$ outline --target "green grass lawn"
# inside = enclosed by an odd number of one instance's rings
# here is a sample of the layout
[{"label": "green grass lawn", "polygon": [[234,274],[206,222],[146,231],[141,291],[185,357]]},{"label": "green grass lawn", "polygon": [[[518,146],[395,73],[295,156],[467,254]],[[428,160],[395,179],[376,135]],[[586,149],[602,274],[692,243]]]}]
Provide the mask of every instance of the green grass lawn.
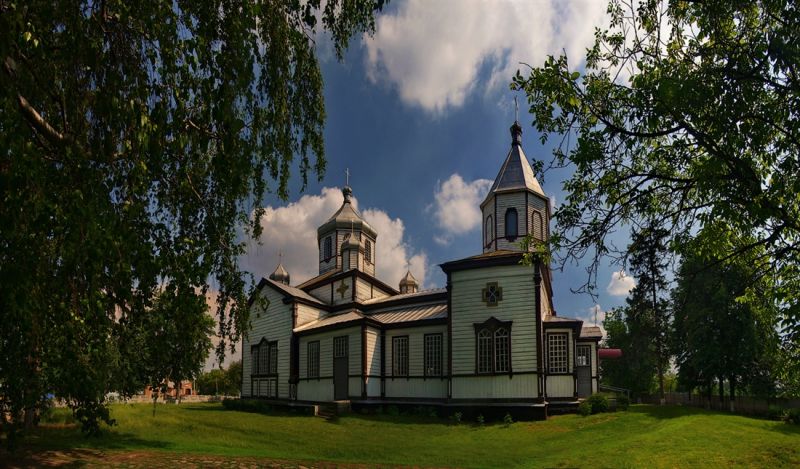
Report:
[{"label": "green grass lawn", "polygon": [[153,418],[151,405],[113,405],[112,415],[119,423],[97,438],[85,438],[76,427],[45,426],[27,439],[25,445],[29,451],[93,448],[107,452],[126,451],[161,451],[228,456],[247,456],[311,462],[317,461],[435,466],[480,467],[723,467],[731,466],[783,467],[800,465],[800,426],[678,407],[633,406],[629,411],[583,417],[575,415],[556,416],[542,422],[518,422],[506,427],[501,423],[482,426],[464,423],[456,425],[440,419],[412,416],[352,415],[330,422],[315,417],[295,415],[264,415],[225,410],[218,404],[159,405]]}]

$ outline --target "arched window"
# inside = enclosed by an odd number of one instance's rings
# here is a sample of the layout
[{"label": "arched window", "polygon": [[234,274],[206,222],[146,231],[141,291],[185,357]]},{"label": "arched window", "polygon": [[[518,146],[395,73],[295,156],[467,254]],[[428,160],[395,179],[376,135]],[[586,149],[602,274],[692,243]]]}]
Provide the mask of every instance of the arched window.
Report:
[{"label": "arched window", "polygon": [[496,328],[494,335],[495,360],[494,371],[497,372],[509,372],[509,353],[510,347],[508,330],[504,327]]},{"label": "arched window", "polygon": [[372,245],[371,241],[369,239],[365,240],[365,259],[366,261],[371,263],[372,261]]},{"label": "arched window", "polygon": [[492,373],[492,334],[488,329],[484,328],[478,332],[477,339],[477,369],[478,373]]},{"label": "arched window", "polygon": [[486,218],[485,227],[485,232],[484,236],[485,242],[485,246],[489,246],[493,241],[493,223],[492,216],[490,215]]},{"label": "arched window", "polygon": [[476,336],[476,372],[479,374],[496,374],[505,373],[509,374],[512,372],[511,359],[511,330],[512,322],[498,320],[494,316],[482,323],[478,323],[474,324]]},{"label": "arched window", "polygon": [[511,240],[515,239],[518,235],[518,214],[516,208],[510,208],[506,210],[505,219],[505,237]]},{"label": "arched window", "polygon": [[324,260],[330,259],[332,256],[332,238],[329,236],[325,238],[324,243]]}]

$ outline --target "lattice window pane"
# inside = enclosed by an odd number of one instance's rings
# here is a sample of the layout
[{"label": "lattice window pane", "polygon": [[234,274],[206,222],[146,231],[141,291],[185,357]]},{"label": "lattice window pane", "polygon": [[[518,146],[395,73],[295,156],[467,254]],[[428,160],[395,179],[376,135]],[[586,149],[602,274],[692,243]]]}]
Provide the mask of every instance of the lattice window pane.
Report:
[{"label": "lattice window pane", "polygon": [[495,356],[495,365],[494,372],[508,372],[510,368],[509,358],[510,356],[510,339],[508,330],[505,328],[498,328],[495,332],[494,336]]},{"label": "lattice window pane", "polygon": [[277,374],[278,347],[277,341],[270,344],[269,363],[269,374]]},{"label": "lattice window pane", "polygon": [[334,358],[343,358],[348,356],[348,347],[347,336],[334,337]]},{"label": "lattice window pane", "polygon": [[567,341],[568,337],[566,333],[561,334],[548,334],[548,367],[550,373],[568,373],[568,358]]},{"label": "lattice window pane", "polygon": [[590,355],[591,357],[591,346],[585,345],[580,345],[577,347],[576,366],[589,366],[591,363]]},{"label": "lattice window pane", "polygon": [[366,240],[365,243],[365,257],[366,261],[371,262],[372,262],[372,244],[370,240]]},{"label": "lattice window pane", "polygon": [[318,378],[319,376],[320,363],[319,346],[319,341],[314,341],[307,344],[308,355],[307,359],[308,361],[308,365],[307,374],[309,378]]},{"label": "lattice window pane", "polygon": [[251,374],[258,374],[258,348],[256,347],[251,347]]},{"label": "lattice window pane", "polygon": [[258,348],[259,350],[259,374],[267,374],[269,358],[269,349],[267,343],[261,343]]},{"label": "lattice window pane", "polygon": [[393,376],[408,376],[408,337],[393,337],[392,341],[393,347],[393,352],[392,356],[393,360]]},{"label": "lattice window pane", "polygon": [[442,334],[430,334],[424,337],[424,358],[425,376],[442,376]]},{"label": "lattice window pane", "polygon": [[477,345],[478,373],[492,373],[492,337],[491,332],[487,329],[481,329],[478,334],[477,341]]}]

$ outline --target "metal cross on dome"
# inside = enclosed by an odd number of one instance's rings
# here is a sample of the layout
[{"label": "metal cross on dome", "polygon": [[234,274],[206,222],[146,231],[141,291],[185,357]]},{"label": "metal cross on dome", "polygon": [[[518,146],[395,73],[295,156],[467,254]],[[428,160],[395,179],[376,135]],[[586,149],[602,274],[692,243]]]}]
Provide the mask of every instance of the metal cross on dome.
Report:
[{"label": "metal cross on dome", "polygon": [[349,168],[346,168],[345,172],[346,176],[346,186],[349,186],[349,179],[350,173]]}]

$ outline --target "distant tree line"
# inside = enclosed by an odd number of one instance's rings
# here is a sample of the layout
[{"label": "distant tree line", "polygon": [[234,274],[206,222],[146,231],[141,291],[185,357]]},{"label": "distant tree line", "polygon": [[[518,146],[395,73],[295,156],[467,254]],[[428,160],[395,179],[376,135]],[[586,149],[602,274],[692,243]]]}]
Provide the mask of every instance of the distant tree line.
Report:
[{"label": "distant tree line", "polygon": [[239,396],[241,391],[242,377],[242,361],[235,361],[229,365],[227,369],[215,368],[209,371],[200,373],[195,382],[196,387],[195,392],[202,395]]}]

